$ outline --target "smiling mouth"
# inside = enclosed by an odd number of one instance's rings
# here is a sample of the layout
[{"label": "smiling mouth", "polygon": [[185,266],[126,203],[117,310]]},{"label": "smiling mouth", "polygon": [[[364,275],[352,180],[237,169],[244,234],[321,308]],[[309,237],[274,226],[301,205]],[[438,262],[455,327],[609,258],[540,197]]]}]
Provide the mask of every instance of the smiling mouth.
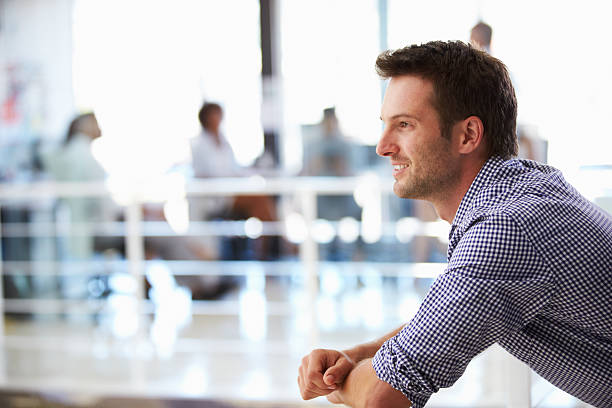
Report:
[{"label": "smiling mouth", "polygon": [[406,164],[394,164],[393,166],[392,164],[393,170],[393,175],[394,177],[398,177],[410,166]]}]

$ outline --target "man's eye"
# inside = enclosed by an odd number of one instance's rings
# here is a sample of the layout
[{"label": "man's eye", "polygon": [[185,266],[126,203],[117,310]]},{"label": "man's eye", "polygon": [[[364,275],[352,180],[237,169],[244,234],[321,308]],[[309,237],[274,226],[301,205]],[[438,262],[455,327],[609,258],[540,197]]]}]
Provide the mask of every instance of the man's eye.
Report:
[{"label": "man's eye", "polygon": [[400,122],[399,126],[402,128],[405,128],[409,126],[409,123],[407,122]]}]

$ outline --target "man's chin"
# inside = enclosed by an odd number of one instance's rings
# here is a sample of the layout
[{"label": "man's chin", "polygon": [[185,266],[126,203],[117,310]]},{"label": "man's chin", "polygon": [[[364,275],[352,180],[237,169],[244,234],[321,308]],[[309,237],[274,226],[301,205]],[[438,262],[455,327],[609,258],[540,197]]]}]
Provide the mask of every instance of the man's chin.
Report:
[{"label": "man's chin", "polygon": [[427,200],[427,196],[422,193],[423,192],[418,191],[413,188],[409,188],[396,182],[393,188],[394,194],[400,198],[406,199]]},{"label": "man's chin", "polygon": [[410,190],[403,185],[398,181],[397,180],[394,184],[393,189],[394,194],[400,198],[413,198]]}]

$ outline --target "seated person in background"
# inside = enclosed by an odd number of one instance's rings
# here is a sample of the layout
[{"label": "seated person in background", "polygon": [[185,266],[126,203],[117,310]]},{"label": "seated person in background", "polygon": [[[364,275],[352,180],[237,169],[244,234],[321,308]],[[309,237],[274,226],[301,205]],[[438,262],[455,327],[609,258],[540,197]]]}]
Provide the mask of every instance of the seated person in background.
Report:
[{"label": "seated person in background", "polygon": [[191,148],[193,169],[195,177],[232,177],[241,176],[245,174],[242,168],[236,163],[233,151],[227,140],[221,132],[221,124],[223,117],[223,112],[221,106],[216,103],[205,102],[201,108],[198,115],[202,130],[200,134],[192,140]]},{"label": "seated person in background", "polygon": [[[313,127],[313,135],[305,141],[303,160],[304,167],[301,175],[310,176],[333,177],[348,177],[355,176],[358,165],[357,155],[357,146],[346,137],[341,130],[334,106],[324,109],[322,121]],[[360,218],[360,210],[351,195],[319,195],[317,199],[318,217],[330,220],[338,220],[344,217],[349,216]]]},{"label": "seated person in background", "polygon": [[[358,146],[345,136],[341,129],[334,107],[323,109],[323,117],[320,123],[313,125],[306,125],[303,129],[304,146],[302,175],[321,177],[348,177],[355,176],[359,167],[358,158]],[[338,221],[345,217],[351,217],[357,219],[361,219],[361,209],[355,201],[352,194],[318,194],[317,199],[317,217],[332,221]],[[338,237],[328,244],[320,247],[321,258],[338,261],[352,258],[363,255],[354,245],[350,246],[344,245]]]},{"label": "seated person in background", "polygon": [[[249,175],[246,169],[240,167],[237,163],[231,147],[221,132],[221,124],[223,117],[223,111],[220,105],[216,103],[205,102],[201,108],[198,115],[202,128],[201,133],[193,139],[191,144],[192,164],[195,177],[199,178],[216,177],[237,177]],[[233,219],[246,219],[254,216],[262,221],[272,221],[276,220],[275,204],[271,196],[250,196],[242,195],[233,197],[208,198],[204,200],[200,200],[194,205],[197,218],[210,219],[214,218]],[[255,249],[259,258],[267,256],[270,242],[266,239],[259,239],[260,246]]]},{"label": "seated person in background", "polygon": [[344,135],[340,129],[339,123],[334,107],[323,109],[323,119],[317,127],[317,134],[315,138],[307,143],[304,150],[304,174],[310,176],[321,176],[344,177],[354,175],[354,164],[351,155],[353,149],[353,145]]}]

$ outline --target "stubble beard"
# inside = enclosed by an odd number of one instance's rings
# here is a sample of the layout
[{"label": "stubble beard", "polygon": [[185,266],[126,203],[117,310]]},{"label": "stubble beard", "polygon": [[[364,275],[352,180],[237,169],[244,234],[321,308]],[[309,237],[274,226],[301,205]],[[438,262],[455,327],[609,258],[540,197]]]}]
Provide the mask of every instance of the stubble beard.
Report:
[{"label": "stubble beard", "polygon": [[403,174],[397,179],[394,185],[394,192],[399,198],[414,199],[427,200],[435,188],[434,184],[438,184],[427,175],[418,172],[419,170],[415,168],[416,172],[413,174]]},{"label": "stubble beard", "polygon": [[459,171],[454,167],[446,154],[438,150],[437,152],[423,157],[423,166],[415,166],[413,161],[409,161],[409,165],[406,174],[400,174],[393,187],[394,192],[398,197],[405,198],[432,201],[438,197],[443,196],[449,192],[449,188],[458,177]]}]

